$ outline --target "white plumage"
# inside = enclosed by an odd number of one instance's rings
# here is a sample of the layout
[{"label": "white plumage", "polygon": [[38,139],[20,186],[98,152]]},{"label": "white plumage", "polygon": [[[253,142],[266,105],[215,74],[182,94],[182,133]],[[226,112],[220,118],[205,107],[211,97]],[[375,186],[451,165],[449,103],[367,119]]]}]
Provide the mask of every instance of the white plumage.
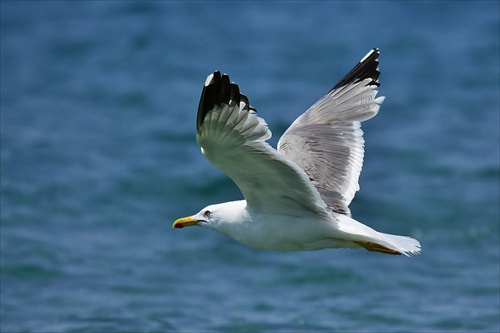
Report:
[{"label": "white plumage", "polygon": [[257,116],[246,97],[241,94],[237,85],[229,82],[229,77],[216,72],[208,76],[201,96],[197,119],[197,141],[205,157],[213,164],[234,180],[246,199],[208,206],[195,215],[176,220],[172,226],[178,228],[193,225],[203,226],[225,234],[246,245],[262,249],[283,251],[314,250],[343,247],[348,248],[364,247],[369,250],[385,253],[409,255],[419,253],[420,245],[418,241],[409,237],[383,234],[351,218],[348,206],[359,189],[358,181],[362,166],[364,153],[362,132],[360,124],[376,115],[385,97],[376,97],[378,84],[378,49],[373,49],[328,93],[296,120],[278,141],[278,150],[273,149],[266,141],[272,136],[264,119]]}]

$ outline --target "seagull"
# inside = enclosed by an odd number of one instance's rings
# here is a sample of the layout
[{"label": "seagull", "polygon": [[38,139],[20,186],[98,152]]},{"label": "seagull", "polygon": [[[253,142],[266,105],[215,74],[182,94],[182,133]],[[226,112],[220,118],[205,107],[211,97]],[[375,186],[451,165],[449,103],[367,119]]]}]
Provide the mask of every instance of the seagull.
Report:
[{"label": "seagull", "polygon": [[260,249],[276,251],[308,251],[332,248],[361,248],[386,254],[411,256],[419,253],[421,248],[418,240],[408,237],[381,233],[353,219],[348,207],[359,187],[358,182],[362,167],[364,152],[364,141],[360,123],[376,116],[385,97],[377,97],[379,82],[378,58],[379,50],[374,48],[342,79],[323,97],[292,123],[279,140],[276,150],[266,142],[272,136],[267,123],[256,114],[256,109],[250,106],[248,98],[240,92],[238,85],[230,81],[228,75],[216,71],[207,77],[201,95],[196,122],[196,139],[204,156],[214,165],[230,177],[242,192],[244,199],[207,206],[194,215],[178,219],[173,223],[173,228],[200,226],[220,232],[248,246]]}]

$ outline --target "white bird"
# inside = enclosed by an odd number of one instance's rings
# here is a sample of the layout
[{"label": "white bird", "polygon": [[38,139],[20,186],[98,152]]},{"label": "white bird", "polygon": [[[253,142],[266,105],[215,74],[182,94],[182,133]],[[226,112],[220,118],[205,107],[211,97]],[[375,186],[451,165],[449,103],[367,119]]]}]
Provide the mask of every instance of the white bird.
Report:
[{"label": "white bird", "polygon": [[348,207],[359,187],[358,182],[363,163],[364,145],[360,123],[376,115],[385,97],[376,97],[378,90],[378,61],[379,51],[375,48],[370,51],[351,71],[322,98],[312,106],[291,125],[279,140],[277,151],[265,142],[272,136],[265,121],[258,116],[245,95],[241,94],[238,85],[231,83],[228,76],[217,71],[207,77],[201,96],[197,117],[197,140],[203,154],[210,162],[232,178],[246,199],[207,206],[195,215],[176,220],[173,224],[174,228],[197,225],[215,230],[251,247],[268,250],[285,251],[318,250],[328,248],[360,248],[390,254],[404,254],[408,256],[420,253],[420,243],[413,238],[381,233],[353,219]]}]

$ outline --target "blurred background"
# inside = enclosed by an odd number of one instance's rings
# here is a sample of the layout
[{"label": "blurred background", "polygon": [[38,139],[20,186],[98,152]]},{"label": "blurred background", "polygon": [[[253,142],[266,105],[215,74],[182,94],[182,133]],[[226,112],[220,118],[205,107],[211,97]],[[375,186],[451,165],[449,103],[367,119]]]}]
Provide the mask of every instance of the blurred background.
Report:
[{"label": "blurred background", "polygon": [[[499,58],[500,4],[496,1],[373,2],[369,1],[297,2],[1,1],[1,220],[0,331],[5,332],[151,332],[170,331],[265,332],[278,331],[359,332],[498,331],[500,306],[499,148]],[[329,90],[373,47],[380,48],[380,95],[387,97],[378,116],[365,123],[366,155],[358,193],[350,207],[356,219],[380,231],[416,237],[422,244],[422,254],[411,258],[387,256],[360,250],[326,250],[315,252],[277,253],[247,248],[226,237],[202,228],[172,229],[171,224],[178,217],[189,215],[212,203],[241,199],[241,194],[233,182],[203,158],[195,141],[195,119],[199,98],[206,76],[216,70],[228,73],[273,130],[273,146],[292,121]]]}]

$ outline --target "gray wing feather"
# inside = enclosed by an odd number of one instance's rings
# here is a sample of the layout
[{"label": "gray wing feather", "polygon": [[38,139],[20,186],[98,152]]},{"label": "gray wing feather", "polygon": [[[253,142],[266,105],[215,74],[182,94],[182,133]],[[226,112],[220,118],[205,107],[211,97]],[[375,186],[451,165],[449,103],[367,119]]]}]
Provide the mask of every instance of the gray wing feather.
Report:
[{"label": "gray wing feather", "polygon": [[376,115],[384,97],[376,97],[379,84],[377,80],[380,73],[377,68],[378,64],[377,58],[379,54],[378,49],[373,49],[326,95],[316,103],[295,121],[279,140],[278,145],[278,151],[303,169],[324,200],[330,210],[343,214],[350,215],[349,205],[359,187],[358,183],[363,163],[364,149],[364,141],[360,123]]}]

